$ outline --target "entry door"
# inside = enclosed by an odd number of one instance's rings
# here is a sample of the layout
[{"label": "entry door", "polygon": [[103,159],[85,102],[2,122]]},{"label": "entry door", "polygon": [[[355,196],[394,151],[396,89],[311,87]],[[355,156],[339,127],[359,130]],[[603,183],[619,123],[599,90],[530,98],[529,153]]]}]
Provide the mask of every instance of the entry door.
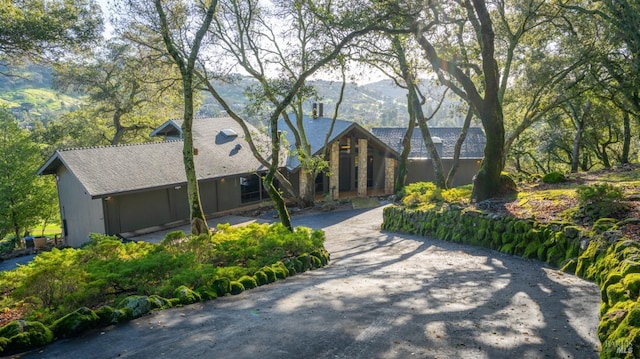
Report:
[{"label": "entry door", "polygon": [[350,156],[348,157],[340,157],[339,176],[339,191],[351,191],[351,181],[352,177],[351,168],[351,162],[352,160]]}]

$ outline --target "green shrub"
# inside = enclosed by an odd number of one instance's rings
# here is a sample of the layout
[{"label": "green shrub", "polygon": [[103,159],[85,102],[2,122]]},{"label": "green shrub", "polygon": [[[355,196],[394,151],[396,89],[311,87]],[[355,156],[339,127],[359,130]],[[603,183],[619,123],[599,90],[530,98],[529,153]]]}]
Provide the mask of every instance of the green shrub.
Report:
[{"label": "green shrub", "polygon": [[[161,245],[144,242],[124,242],[113,236],[91,234],[89,243],[81,249],[56,249],[40,254],[30,263],[13,270],[0,272],[0,305],[11,310],[27,310],[24,319],[37,321],[56,330],[60,336],[71,335],[86,327],[111,324],[143,315],[154,309],[162,309],[203,299],[210,299],[271,282],[297,272],[294,268],[304,266],[297,258],[304,253],[316,252],[324,255],[324,231],[297,226],[293,233],[280,224],[254,224],[243,227],[220,226],[216,235],[186,236],[179,231],[169,233]],[[7,338],[0,338],[0,350],[12,344]],[[95,312],[83,311],[87,308],[98,308]],[[291,270],[282,261],[291,261]],[[312,265],[307,254],[307,269]]]},{"label": "green shrub", "polygon": [[423,195],[437,188],[433,182],[416,182],[407,185],[402,188],[398,193],[398,198],[404,198],[404,197],[412,194]]},{"label": "green shrub", "polygon": [[601,218],[618,218],[626,214],[629,209],[629,205],[623,202],[624,196],[622,189],[614,185],[603,183],[604,184],[583,185],[579,186],[576,191],[578,196],[579,208],[575,215],[577,217],[588,217],[595,221]]},{"label": "green shrub", "polygon": [[8,237],[0,241],[0,254],[8,253],[20,247],[22,242],[21,238],[18,237],[14,235],[9,235]]},{"label": "green shrub", "polygon": [[450,203],[468,203],[471,197],[472,193],[473,185],[468,185],[447,189],[442,191],[442,197],[445,202]]},{"label": "green shrub", "polygon": [[561,183],[566,181],[566,177],[562,173],[555,171],[546,174],[542,177],[542,181],[543,183],[552,184]]},{"label": "green shrub", "polygon": [[166,234],[161,243],[161,245],[171,245],[175,243],[176,241],[187,238],[187,236],[182,230],[178,230],[176,231],[172,231]]}]

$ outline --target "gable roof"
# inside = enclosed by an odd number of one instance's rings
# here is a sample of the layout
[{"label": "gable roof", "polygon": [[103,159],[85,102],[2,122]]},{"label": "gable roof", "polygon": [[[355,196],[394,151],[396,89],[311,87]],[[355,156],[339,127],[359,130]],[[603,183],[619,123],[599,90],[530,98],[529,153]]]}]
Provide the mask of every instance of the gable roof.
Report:
[{"label": "gable roof", "polygon": [[[37,172],[42,175],[55,174],[60,165],[66,167],[82,184],[89,195],[94,198],[155,188],[161,188],[186,184],[186,178],[182,155],[183,141],[168,141],[143,144],[111,146],[58,150],[49,159]],[[232,118],[199,118],[194,120],[192,129],[194,136],[194,148],[198,148],[198,154],[195,158],[196,172],[199,180],[206,180],[251,173],[262,170],[262,166],[254,157],[246,141],[241,127]],[[235,137],[227,137],[220,132],[224,129],[230,129],[239,134]],[[254,142],[268,141],[264,135],[254,135]],[[259,132],[252,126],[247,124],[254,134]]]},{"label": "gable roof", "polygon": [[[313,155],[319,155],[324,149],[326,135],[331,129],[332,119],[325,117],[314,118],[309,116],[304,115],[302,123]],[[360,125],[354,122],[336,119],[327,143],[331,143],[351,131],[356,131],[397,157],[398,153],[394,148],[381,141],[370,132]],[[292,153],[295,149],[295,137],[291,129],[283,119],[278,120],[278,129],[284,131],[284,135],[289,145],[289,149]],[[288,156],[286,164],[289,170],[294,170],[300,166],[300,162],[298,156]],[[296,119],[292,117],[292,122]]]},{"label": "gable roof", "polygon": [[[481,127],[470,127],[461,149],[460,158],[473,159],[482,159],[486,142],[486,137]],[[434,141],[436,137],[442,141],[442,158],[453,158],[454,148],[462,128],[450,127],[436,127],[428,129]],[[372,133],[389,146],[400,152],[402,151],[402,141],[406,132],[406,128],[373,128]],[[411,143],[411,152],[408,158],[430,158],[429,154],[424,143],[420,129],[416,127],[413,132]]]}]

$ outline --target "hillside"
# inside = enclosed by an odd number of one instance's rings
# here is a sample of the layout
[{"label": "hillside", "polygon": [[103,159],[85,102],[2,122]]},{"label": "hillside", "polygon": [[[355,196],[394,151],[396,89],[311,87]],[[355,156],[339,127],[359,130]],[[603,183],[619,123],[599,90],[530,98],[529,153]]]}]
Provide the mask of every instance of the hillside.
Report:
[{"label": "hillside", "polygon": [[[53,89],[53,78],[51,68],[33,65],[24,69],[19,77],[3,77],[0,86],[0,106],[6,106],[21,121],[28,123],[39,121],[45,122],[65,112],[75,110],[84,103],[80,96],[73,94],[65,94]],[[408,122],[408,115],[406,105],[406,91],[398,87],[389,79],[368,84],[360,85],[352,82],[347,85],[339,116],[340,118],[357,122],[367,127],[379,126],[390,127],[404,127]],[[236,111],[242,112],[249,103],[244,90],[256,82],[248,77],[238,76],[234,83],[219,82],[215,84],[219,92]],[[459,99],[449,95],[442,108],[430,122],[430,126],[461,126],[464,117],[458,109]],[[323,102],[325,116],[333,115],[341,84],[333,81],[319,80],[310,82],[318,91],[318,102]],[[207,93],[203,93],[204,100],[199,110],[198,116],[218,116],[223,114],[222,107]],[[424,107],[425,115],[431,115],[443,90],[439,88],[426,89],[422,91],[429,97]],[[310,113],[313,100],[308,100],[305,106]]]},{"label": "hillside", "polygon": [[[406,91],[398,87],[389,79],[368,84],[360,85],[353,82],[346,85],[345,94],[340,109],[339,118],[357,122],[366,127],[382,126],[387,127],[405,127],[408,122],[408,116],[406,104]],[[230,84],[220,82],[216,84],[220,93],[236,111],[241,111],[248,103],[243,90],[255,82],[249,77],[240,77],[236,83]],[[458,109],[459,99],[448,95],[442,108],[430,122],[432,127],[461,126],[463,121],[463,116]],[[317,80],[309,82],[318,90],[318,102],[324,103],[324,116],[332,116],[338,99],[341,83],[323,80]],[[210,95],[205,95],[205,101],[200,111],[200,115],[207,116],[216,116],[222,114],[223,110]],[[428,99],[424,107],[425,115],[432,115],[443,89],[423,89],[424,94],[434,97]],[[305,108],[311,111],[313,100],[305,102]]]},{"label": "hillside", "polygon": [[0,105],[9,109],[13,114],[17,118],[21,121],[29,123],[36,121],[41,121],[45,122],[50,119],[54,118],[65,112],[71,111],[79,107],[82,103],[82,99],[78,97],[62,93],[53,89],[52,74],[52,70],[47,67],[31,65],[27,67],[19,76],[13,77],[2,77],[2,81],[0,84]]}]

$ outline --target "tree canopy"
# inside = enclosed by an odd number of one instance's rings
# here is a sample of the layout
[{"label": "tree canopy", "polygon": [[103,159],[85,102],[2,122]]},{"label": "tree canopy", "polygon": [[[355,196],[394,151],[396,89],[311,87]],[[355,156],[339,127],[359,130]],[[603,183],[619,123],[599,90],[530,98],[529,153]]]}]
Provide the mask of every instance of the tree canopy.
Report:
[{"label": "tree canopy", "polygon": [[100,8],[94,0],[23,0],[18,1],[3,1],[0,7],[0,60],[3,65],[23,59],[38,59],[64,56],[66,51],[77,49],[90,43],[101,36],[103,28],[103,21]]}]

